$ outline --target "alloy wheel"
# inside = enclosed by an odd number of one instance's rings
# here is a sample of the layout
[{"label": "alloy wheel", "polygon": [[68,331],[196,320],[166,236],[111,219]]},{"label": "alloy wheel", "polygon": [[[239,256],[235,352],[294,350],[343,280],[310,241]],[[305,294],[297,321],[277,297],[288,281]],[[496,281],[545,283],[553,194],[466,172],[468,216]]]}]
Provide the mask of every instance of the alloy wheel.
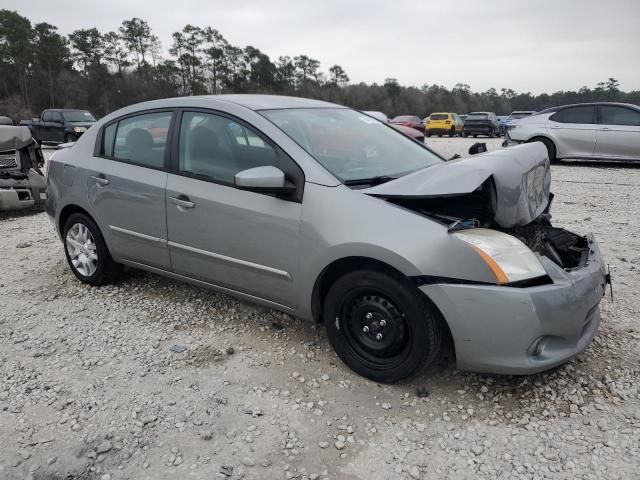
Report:
[{"label": "alloy wheel", "polygon": [[96,272],[99,260],[95,241],[91,232],[87,226],[81,223],[74,223],[68,231],[65,240],[65,244],[73,267],[82,275],[86,277],[90,277]]}]

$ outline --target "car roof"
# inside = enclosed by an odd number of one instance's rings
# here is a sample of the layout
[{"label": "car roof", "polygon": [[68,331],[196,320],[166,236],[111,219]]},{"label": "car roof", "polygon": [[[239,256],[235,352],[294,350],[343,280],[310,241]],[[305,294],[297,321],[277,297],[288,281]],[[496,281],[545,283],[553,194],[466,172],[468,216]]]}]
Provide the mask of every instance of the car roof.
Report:
[{"label": "car roof", "polygon": [[570,104],[551,107],[536,113],[538,114],[545,113],[550,113],[558,111],[562,109],[570,107],[583,106],[599,106],[597,105],[606,106],[620,106],[629,107],[640,111],[640,107],[637,105],[627,103],[617,102],[586,102],[584,103]]},{"label": "car roof", "polygon": [[196,98],[218,100],[236,104],[254,110],[282,109],[303,108],[348,108],[341,105],[323,101],[297,97],[274,95],[252,94],[224,94],[220,95],[210,95],[196,96],[191,98]]}]

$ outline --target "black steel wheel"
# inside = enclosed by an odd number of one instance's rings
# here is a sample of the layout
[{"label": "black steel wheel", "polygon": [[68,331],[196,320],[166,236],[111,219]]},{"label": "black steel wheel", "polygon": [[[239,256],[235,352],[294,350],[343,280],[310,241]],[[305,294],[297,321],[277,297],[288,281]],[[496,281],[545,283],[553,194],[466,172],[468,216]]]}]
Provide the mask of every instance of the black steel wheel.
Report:
[{"label": "black steel wheel", "polygon": [[327,294],[324,306],[324,321],[329,339],[336,352],[347,365],[359,374],[379,382],[394,382],[409,376],[433,360],[439,351],[442,333],[439,313],[423,294],[404,279],[373,270],[358,270],[347,274],[336,281]]}]

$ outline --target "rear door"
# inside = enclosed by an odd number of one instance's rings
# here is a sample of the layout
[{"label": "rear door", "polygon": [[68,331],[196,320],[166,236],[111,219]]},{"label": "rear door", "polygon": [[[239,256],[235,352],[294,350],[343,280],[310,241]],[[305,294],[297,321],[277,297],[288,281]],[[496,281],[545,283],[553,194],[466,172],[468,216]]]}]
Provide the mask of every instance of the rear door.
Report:
[{"label": "rear door", "polygon": [[287,175],[298,166],[263,136],[241,121],[223,114],[209,111],[184,111],[179,122],[178,147],[173,150],[172,168],[167,185],[167,216],[169,248],[174,272],[236,291],[272,301],[292,308],[296,299],[292,281],[298,264],[300,218],[302,205],[300,201],[237,189],[233,183],[235,174],[249,168],[271,165],[281,168]]},{"label": "rear door", "polygon": [[158,110],[127,116],[106,125],[99,135],[99,141],[93,156],[86,163],[88,200],[114,257],[166,270],[171,270],[168,251],[165,203],[165,191],[167,179],[166,165],[169,153],[168,142],[172,110]]},{"label": "rear door", "polygon": [[555,141],[557,148],[557,154],[558,158],[589,158],[593,157],[596,140],[596,107],[592,105],[579,105],[565,108],[557,112],[550,117],[547,125],[550,133]]},{"label": "rear door", "polygon": [[598,105],[598,116],[597,135],[595,152],[595,156],[601,158],[624,159],[640,160],[640,111],[628,107],[615,105]]}]

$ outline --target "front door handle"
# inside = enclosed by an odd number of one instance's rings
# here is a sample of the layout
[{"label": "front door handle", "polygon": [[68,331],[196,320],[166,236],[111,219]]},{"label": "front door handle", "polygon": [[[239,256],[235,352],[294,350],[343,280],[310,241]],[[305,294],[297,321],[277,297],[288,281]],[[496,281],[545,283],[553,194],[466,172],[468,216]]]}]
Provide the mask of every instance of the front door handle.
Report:
[{"label": "front door handle", "polygon": [[109,184],[109,180],[102,174],[98,174],[100,175],[94,175],[90,176],[90,178],[100,185],[105,186]]},{"label": "front door handle", "polygon": [[608,127],[603,127],[599,129],[602,131],[607,131],[612,130]]},{"label": "front door handle", "polygon": [[189,200],[189,198],[185,195],[181,195],[177,197],[169,197],[172,202],[173,203],[179,207],[190,209],[195,207],[195,203]]},{"label": "front door handle", "polygon": [[550,128],[555,129],[559,129],[563,127],[558,126],[551,126]]}]

